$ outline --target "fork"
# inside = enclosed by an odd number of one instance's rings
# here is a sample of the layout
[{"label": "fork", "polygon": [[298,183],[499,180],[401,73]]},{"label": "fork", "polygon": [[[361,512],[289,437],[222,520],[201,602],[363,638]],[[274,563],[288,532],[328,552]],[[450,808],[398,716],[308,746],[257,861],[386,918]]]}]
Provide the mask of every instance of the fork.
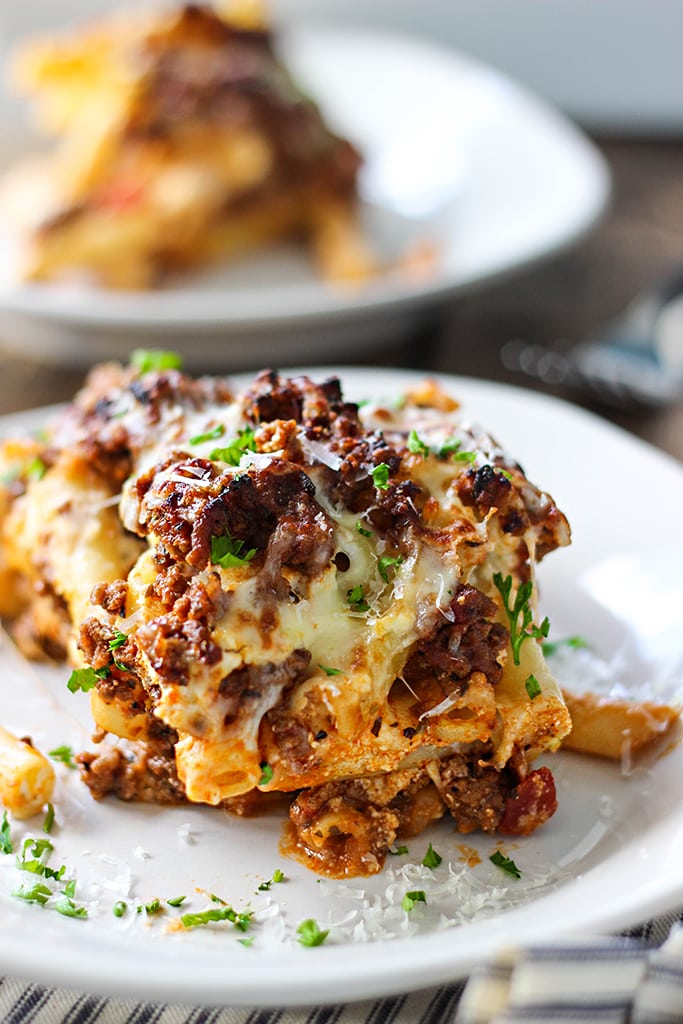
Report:
[{"label": "fork", "polygon": [[660,408],[673,404],[683,398],[683,268],[679,268],[658,287],[641,295],[629,305],[622,315],[608,325],[597,335],[564,352],[557,347],[528,343],[518,339],[509,340],[501,349],[501,360],[506,368],[551,385],[562,385],[597,399],[612,407],[625,408],[635,407]]}]

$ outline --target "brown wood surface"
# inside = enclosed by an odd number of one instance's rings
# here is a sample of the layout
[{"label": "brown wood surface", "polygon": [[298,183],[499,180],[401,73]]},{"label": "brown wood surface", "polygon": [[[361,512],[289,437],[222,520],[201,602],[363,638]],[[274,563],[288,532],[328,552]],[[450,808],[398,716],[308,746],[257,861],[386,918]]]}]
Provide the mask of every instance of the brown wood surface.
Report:
[{"label": "brown wood surface", "polygon": [[[683,261],[683,142],[613,140],[598,142],[611,167],[614,187],[611,207],[601,224],[581,243],[565,254],[495,285],[487,287],[433,314],[416,340],[374,357],[375,362],[464,374],[522,384],[530,383],[504,368],[500,356],[501,347],[513,337],[540,344],[556,343],[565,348],[590,335],[620,312],[639,291],[654,284]],[[83,377],[79,372],[25,360],[0,349],[0,414],[68,399]],[[609,411],[579,396],[578,401],[683,460],[683,404],[658,412]],[[577,400],[577,396],[556,388],[554,393]]]}]

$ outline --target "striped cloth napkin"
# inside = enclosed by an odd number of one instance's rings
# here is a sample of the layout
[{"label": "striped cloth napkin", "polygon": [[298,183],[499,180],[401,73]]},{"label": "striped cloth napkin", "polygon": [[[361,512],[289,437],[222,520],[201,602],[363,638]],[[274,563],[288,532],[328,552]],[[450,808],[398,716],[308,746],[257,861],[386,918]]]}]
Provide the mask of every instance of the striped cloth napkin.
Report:
[{"label": "striped cloth napkin", "polygon": [[683,1022],[683,912],[657,919],[618,937],[574,940],[507,951],[499,959],[476,969],[465,983],[372,1001],[338,1005],[277,1009],[164,1005],[108,998],[51,989],[13,979],[0,979],[0,1020],[5,1024],[220,1024],[542,1024],[674,1024]]}]

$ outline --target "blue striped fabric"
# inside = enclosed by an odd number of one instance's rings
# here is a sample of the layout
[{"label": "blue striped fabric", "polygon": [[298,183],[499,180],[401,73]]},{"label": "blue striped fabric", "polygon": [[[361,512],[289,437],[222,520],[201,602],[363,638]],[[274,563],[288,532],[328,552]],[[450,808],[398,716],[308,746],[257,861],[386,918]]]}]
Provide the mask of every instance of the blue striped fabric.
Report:
[{"label": "blue striped fabric", "polygon": [[275,1009],[165,1005],[99,997],[53,989],[10,978],[0,979],[0,1020],[5,1024],[242,1024],[536,1024],[683,1024],[683,912],[653,920],[619,937],[578,939],[505,953],[505,958],[474,970],[467,982],[378,1000],[340,1005]]}]

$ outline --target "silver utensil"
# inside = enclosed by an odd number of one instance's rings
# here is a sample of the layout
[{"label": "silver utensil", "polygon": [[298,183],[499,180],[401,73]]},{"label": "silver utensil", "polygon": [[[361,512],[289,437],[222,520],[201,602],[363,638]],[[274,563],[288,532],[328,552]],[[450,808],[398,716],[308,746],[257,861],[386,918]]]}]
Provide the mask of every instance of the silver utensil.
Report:
[{"label": "silver utensil", "polygon": [[634,301],[621,316],[594,337],[566,351],[558,347],[530,344],[518,339],[511,340],[501,349],[501,358],[506,368],[553,385],[576,389],[609,405],[624,408],[639,406],[655,408],[669,405],[683,399],[683,269],[679,269],[655,290],[645,293]]}]

